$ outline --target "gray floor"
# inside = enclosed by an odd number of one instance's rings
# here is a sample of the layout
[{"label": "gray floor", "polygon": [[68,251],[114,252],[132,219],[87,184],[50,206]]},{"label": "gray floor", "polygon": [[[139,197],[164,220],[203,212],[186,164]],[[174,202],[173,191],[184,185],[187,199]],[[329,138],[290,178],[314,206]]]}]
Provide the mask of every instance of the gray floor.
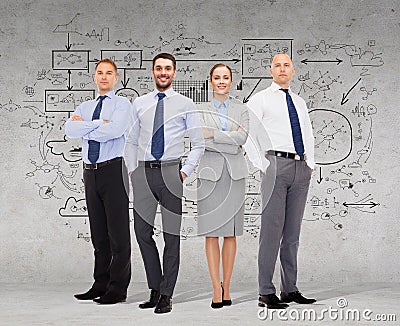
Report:
[{"label": "gray floor", "polygon": [[[173,312],[163,315],[155,315],[152,310],[139,310],[138,303],[148,298],[148,291],[144,283],[133,283],[130,287],[127,302],[109,306],[97,305],[91,302],[79,302],[73,298],[73,294],[87,289],[91,284],[59,284],[41,285],[19,284],[0,284],[0,325],[151,325],[157,322],[163,325],[259,325],[263,324],[302,325],[332,324],[337,325],[400,325],[400,284],[384,284],[340,285],[336,286],[330,285],[301,284],[302,291],[306,296],[318,298],[318,302],[312,306],[293,304],[279,315],[274,311],[261,310],[257,305],[257,284],[235,284],[232,288],[233,306],[215,310],[210,308],[211,291],[209,284],[178,284],[173,300]],[[377,322],[378,318],[389,320],[397,319],[395,321]],[[370,321],[364,318],[363,313],[372,320]],[[357,321],[357,314],[360,314],[360,321]]]}]

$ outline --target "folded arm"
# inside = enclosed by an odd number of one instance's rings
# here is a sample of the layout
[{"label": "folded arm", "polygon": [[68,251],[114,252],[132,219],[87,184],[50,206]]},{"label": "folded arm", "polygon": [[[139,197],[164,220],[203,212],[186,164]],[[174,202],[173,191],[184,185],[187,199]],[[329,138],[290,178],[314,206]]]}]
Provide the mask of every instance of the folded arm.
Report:
[{"label": "folded arm", "polygon": [[241,113],[240,121],[235,122],[238,126],[237,130],[227,131],[218,130],[214,130],[214,135],[213,139],[214,143],[227,144],[236,145],[236,146],[240,145],[244,145],[246,141],[248,136],[249,126],[249,115],[248,110],[243,110],[242,115]]},{"label": "folded arm", "polygon": [[113,139],[121,137],[126,131],[128,127],[129,123],[130,106],[128,102],[124,103],[118,103],[119,107],[115,110],[110,120],[100,120],[101,124],[94,130],[84,135],[83,138],[89,140],[94,140],[100,142],[106,142]]},{"label": "folded arm", "polygon": [[70,138],[81,138],[91,132],[95,130],[101,125],[103,124],[103,120],[83,121],[81,117],[82,115],[81,111],[82,107],[78,106],[73,115],[69,118],[65,124],[65,131],[66,135]]},{"label": "folded arm", "polygon": [[[239,147],[245,144],[248,136],[249,126],[249,115],[248,110],[243,110],[241,116],[240,121],[235,121],[236,127],[237,125],[237,130],[223,131],[216,128],[212,128],[206,127],[203,128],[203,134],[205,138],[205,144],[207,150],[220,152],[231,154],[235,154],[239,152]],[[207,126],[203,118],[202,125]]]}]

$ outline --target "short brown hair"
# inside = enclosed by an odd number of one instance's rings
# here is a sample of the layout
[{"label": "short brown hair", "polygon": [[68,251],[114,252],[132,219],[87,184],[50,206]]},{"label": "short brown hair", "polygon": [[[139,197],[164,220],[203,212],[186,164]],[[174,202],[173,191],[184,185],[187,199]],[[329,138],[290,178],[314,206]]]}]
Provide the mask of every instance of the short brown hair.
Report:
[{"label": "short brown hair", "polygon": [[100,60],[96,63],[95,70],[96,70],[98,66],[102,63],[108,63],[112,65],[114,69],[116,74],[117,74],[117,66],[114,61],[109,58],[105,58],[101,60]]},{"label": "short brown hair", "polygon": [[164,59],[168,59],[172,61],[173,63],[174,70],[176,70],[176,60],[174,56],[172,54],[168,53],[159,53],[153,58],[152,63],[153,67],[152,65],[153,70],[155,65],[156,60],[161,58]]},{"label": "short brown hair", "polygon": [[212,78],[212,76],[215,69],[219,67],[225,67],[229,70],[231,79],[232,81],[232,71],[230,67],[226,65],[221,63],[218,63],[216,64],[211,68],[210,73],[210,81]]}]

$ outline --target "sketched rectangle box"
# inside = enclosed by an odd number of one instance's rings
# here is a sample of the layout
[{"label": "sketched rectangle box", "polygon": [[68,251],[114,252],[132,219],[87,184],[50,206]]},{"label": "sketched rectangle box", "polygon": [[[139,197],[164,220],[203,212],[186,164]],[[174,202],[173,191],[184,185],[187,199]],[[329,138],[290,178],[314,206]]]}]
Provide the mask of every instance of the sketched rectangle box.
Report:
[{"label": "sketched rectangle box", "polygon": [[49,90],[45,90],[45,109],[44,107],[45,112],[74,112],[77,106],[83,102],[94,99],[96,92],[95,90],[80,90],[53,89]]},{"label": "sketched rectangle box", "polygon": [[109,58],[115,62],[118,68],[123,69],[133,70],[142,69],[142,50],[101,50],[101,59]]},{"label": "sketched rectangle box", "polygon": [[89,71],[89,56],[90,50],[52,50],[52,70],[84,70]]},{"label": "sketched rectangle box", "polygon": [[293,39],[242,39],[243,43],[242,50],[242,79],[272,79],[269,73],[269,69],[273,56],[279,53],[287,53],[291,58],[292,56]]}]

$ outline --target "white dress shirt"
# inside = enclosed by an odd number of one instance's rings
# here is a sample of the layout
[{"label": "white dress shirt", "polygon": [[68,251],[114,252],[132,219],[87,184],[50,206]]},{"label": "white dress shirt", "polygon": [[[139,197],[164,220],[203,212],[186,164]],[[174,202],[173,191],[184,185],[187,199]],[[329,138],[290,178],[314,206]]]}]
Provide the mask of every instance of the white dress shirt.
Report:
[{"label": "white dress shirt", "polygon": [[[200,117],[192,100],[176,92],[171,88],[164,92],[166,96],[163,100],[164,102],[164,153],[159,161],[166,161],[181,158],[184,153],[184,138],[187,132],[190,139],[191,145],[191,150],[181,170],[188,176],[193,172],[201,157],[203,155],[205,146],[201,128]],[[155,160],[151,153],[153,126],[156,107],[158,100],[158,89],[135,99],[133,106],[131,129],[126,140],[125,151],[124,156],[129,173],[137,167],[139,161],[151,161]]]},{"label": "white dress shirt", "polygon": [[[283,151],[283,152],[296,153],[294,146],[290,121],[286,99],[286,94],[281,90],[279,85],[273,82],[271,86],[259,92],[252,96],[247,104],[250,110],[250,134],[245,145],[246,152],[250,160],[254,166],[265,172],[270,162],[265,158],[265,154],[268,150]],[[314,140],[311,123],[305,101],[300,97],[289,89],[289,91],[296,109],[299,119],[305,151],[307,165],[314,170]]]}]

